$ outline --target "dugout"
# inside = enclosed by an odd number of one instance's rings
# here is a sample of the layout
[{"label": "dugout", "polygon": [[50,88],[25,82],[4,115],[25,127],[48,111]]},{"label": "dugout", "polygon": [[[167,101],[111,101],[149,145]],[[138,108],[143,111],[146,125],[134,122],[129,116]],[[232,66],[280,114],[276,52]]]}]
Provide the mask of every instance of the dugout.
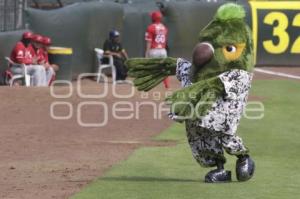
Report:
[{"label": "dugout", "polygon": [[53,46],[58,46],[72,48],[73,50],[72,73],[73,78],[77,78],[78,74],[86,72],[87,73],[95,71],[96,63],[94,48],[101,47],[108,36],[108,32],[112,29],[116,29],[121,30],[123,23],[123,9],[121,5],[107,2],[92,2],[90,3],[79,3],[53,10],[47,11],[35,9],[30,9],[26,10],[27,21],[31,30],[38,33],[51,37],[53,41]]}]

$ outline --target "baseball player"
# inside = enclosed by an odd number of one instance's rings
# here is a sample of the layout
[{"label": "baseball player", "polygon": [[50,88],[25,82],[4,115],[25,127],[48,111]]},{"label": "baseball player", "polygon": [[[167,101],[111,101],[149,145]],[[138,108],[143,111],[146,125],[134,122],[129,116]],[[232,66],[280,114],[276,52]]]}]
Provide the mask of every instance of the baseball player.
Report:
[{"label": "baseball player", "polygon": [[47,49],[50,45],[51,43],[51,39],[48,37],[44,37],[40,35],[36,35],[33,37],[34,43],[34,47],[36,51],[37,61],[37,62],[45,67],[46,73],[46,79],[47,85],[50,85],[55,79],[55,71],[59,70],[58,69],[58,66],[54,64],[53,65],[49,63],[48,53]]},{"label": "baseball player", "polygon": [[35,86],[46,86],[46,73],[45,68],[41,65],[37,64],[37,60],[35,52],[31,43],[34,35],[32,32],[25,32],[22,37],[21,41],[18,42],[13,49],[10,56],[11,60],[16,64],[11,64],[10,69],[13,74],[23,74],[24,72],[22,67],[20,67],[20,64],[24,64],[27,70],[27,72],[32,78],[34,87]]},{"label": "baseball player", "polygon": [[51,38],[47,37],[44,37],[43,40],[43,51],[45,59],[47,64],[49,64],[51,68],[55,71],[54,76],[53,74],[51,81],[50,79],[49,85],[51,85],[51,83],[55,80],[56,76],[56,71],[60,70],[59,69],[59,66],[56,64],[50,63],[49,61],[48,50],[52,43],[52,42]]},{"label": "baseball player", "polygon": [[[167,40],[168,30],[164,24],[162,24],[162,15],[160,11],[155,11],[151,13],[152,24],[148,26],[147,30],[145,34],[146,46],[145,57],[148,58],[166,58],[167,56],[167,49],[166,51],[167,44]],[[168,77],[163,81],[165,88],[169,88],[169,79]]]}]

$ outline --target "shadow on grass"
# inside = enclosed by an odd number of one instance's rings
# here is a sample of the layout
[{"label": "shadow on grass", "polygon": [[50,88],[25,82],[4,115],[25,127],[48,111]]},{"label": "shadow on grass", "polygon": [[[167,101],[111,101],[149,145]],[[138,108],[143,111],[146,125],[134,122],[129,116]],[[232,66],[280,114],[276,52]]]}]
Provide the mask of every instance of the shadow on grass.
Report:
[{"label": "shadow on grass", "polygon": [[204,182],[200,179],[198,180],[192,179],[186,179],[172,178],[168,178],[152,177],[134,176],[122,176],[118,177],[104,177],[99,180],[106,181],[123,181],[140,182],[156,182],[154,181],[161,182]]},{"label": "shadow on grass", "polygon": [[[189,183],[193,182],[207,184],[232,184],[232,183],[236,184],[243,183],[247,183],[245,182],[240,182],[236,180],[232,179],[233,180],[229,182],[211,183],[205,183],[200,177],[199,180],[193,179],[188,179],[170,178],[166,178],[152,177],[134,176],[120,176],[118,177],[104,177],[99,180],[104,181],[115,181],[134,182],[174,182],[185,183]],[[249,180],[252,181],[254,180]]]}]

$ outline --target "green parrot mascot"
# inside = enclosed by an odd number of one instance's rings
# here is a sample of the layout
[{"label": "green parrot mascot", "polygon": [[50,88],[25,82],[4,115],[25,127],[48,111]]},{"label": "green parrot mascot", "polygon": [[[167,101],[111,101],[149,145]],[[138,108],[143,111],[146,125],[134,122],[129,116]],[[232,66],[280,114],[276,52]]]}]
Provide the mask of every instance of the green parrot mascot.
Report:
[{"label": "green parrot mascot", "polygon": [[135,58],[131,59],[126,62],[130,76],[134,77],[134,85],[141,91],[148,91],[163,81],[167,76],[175,75],[183,87],[165,100],[172,105],[169,117],[178,122],[185,122],[188,141],[190,145],[193,156],[202,167],[218,167],[205,175],[205,182],[211,183],[218,182],[231,182],[231,171],[224,170],[224,165],[226,161],[224,154],[224,150],[229,154],[237,157],[236,168],[236,174],[238,181],[247,181],[253,176],[255,168],[254,161],[250,158],[248,149],[244,145],[242,139],[236,135],[237,127],[246,104],[253,74],[253,52],[251,30],[245,22],[245,11],[242,6],[232,3],[228,3],[221,6],[217,11],[213,19],[199,34],[199,42],[195,47],[193,51],[193,58],[192,63],[182,58],[163,58],[159,59]]}]

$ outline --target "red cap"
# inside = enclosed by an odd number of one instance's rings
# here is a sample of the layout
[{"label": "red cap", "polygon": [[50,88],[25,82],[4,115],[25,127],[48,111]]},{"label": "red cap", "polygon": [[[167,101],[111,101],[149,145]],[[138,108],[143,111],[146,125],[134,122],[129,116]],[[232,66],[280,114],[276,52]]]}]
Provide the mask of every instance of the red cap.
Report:
[{"label": "red cap", "polygon": [[33,39],[34,34],[31,32],[24,32],[22,36],[23,39]]},{"label": "red cap", "polygon": [[52,41],[51,38],[47,37],[43,37],[43,42],[41,42],[45,45],[51,45]]},{"label": "red cap", "polygon": [[33,41],[40,43],[43,43],[43,37],[40,35],[36,34],[34,35],[33,36]]},{"label": "red cap", "polygon": [[153,22],[161,22],[162,18],[162,15],[160,11],[155,11],[151,13],[151,18]]}]

